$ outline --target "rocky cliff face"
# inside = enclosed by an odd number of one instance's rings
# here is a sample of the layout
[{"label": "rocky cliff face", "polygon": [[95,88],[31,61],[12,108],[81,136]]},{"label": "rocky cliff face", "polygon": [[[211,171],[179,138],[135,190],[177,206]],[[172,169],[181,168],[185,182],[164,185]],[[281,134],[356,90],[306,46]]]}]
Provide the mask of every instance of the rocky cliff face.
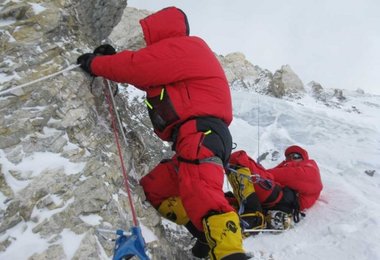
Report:
[{"label": "rocky cliff face", "polygon": [[[8,259],[19,257],[20,245],[28,244],[28,239],[33,240],[29,245],[40,245],[22,253],[22,259],[107,259],[112,253],[113,244],[103,239],[96,233],[96,228],[114,229],[119,228],[128,229],[131,224],[131,214],[124,186],[106,102],[102,93],[103,84],[102,80],[95,80],[90,88],[92,79],[77,69],[50,79],[1,95],[0,104],[0,254]],[[79,54],[91,50],[109,35],[122,16],[126,1],[122,0],[72,1],[58,0],[33,3],[26,1],[3,1],[0,5],[0,91],[34,80],[61,70],[73,64]],[[141,223],[152,230],[159,239],[149,244],[149,251],[153,259],[188,259],[187,253],[179,246],[169,245],[159,217],[149,205],[145,205],[137,181],[164,156],[164,151],[169,149],[152,134],[149,123],[139,100],[128,100],[128,95],[117,95],[116,100],[119,105],[127,136],[127,147],[123,146],[127,169],[131,176],[130,182],[132,186],[136,208]]]}]

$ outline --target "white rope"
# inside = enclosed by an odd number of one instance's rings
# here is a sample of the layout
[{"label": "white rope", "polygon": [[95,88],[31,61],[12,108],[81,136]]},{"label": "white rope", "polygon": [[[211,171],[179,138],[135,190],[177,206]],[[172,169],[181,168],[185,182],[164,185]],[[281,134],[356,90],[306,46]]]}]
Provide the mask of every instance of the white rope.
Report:
[{"label": "white rope", "polygon": [[120,119],[120,117],[117,109],[115,100],[113,94],[110,82],[109,80],[106,80],[108,87],[109,94],[111,98],[112,104],[114,108],[114,112],[115,112],[119,128],[120,134],[122,135],[125,146],[126,147],[128,147],[128,143],[126,138],[122,123]]},{"label": "white rope", "polygon": [[250,233],[254,233],[258,232],[256,233],[263,232],[283,232],[289,230],[287,229],[282,230],[272,229],[244,229],[242,230],[244,234],[244,232]]},{"label": "white rope", "polygon": [[259,93],[257,93],[257,106],[258,104],[257,113],[257,142],[258,140],[257,147],[257,160],[256,160],[259,164],[259,161],[258,161],[260,157],[260,106]]},{"label": "white rope", "polygon": [[61,74],[79,67],[81,65],[74,64],[62,70],[57,72],[40,78],[24,84],[14,87],[7,89],[3,91],[0,91],[0,95],[1,95],[17,90],[22,88],[36,83],[42,81],[46,80]]}]

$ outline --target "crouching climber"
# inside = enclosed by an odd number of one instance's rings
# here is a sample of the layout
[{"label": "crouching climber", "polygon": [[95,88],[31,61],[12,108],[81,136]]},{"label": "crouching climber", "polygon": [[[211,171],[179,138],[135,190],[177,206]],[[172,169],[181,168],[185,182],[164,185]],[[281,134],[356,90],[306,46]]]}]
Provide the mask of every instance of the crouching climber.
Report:
[{"label": "crouching climber", "polygon": [[129,83],[146,92],[147,97],[145,101],[154,131],[162,140],[172,142],[175,155],[172,159],[162,162],[140,181],[148,200],[158,211],[163,216],[181,225],[185,225],[194,236],[198,238],[193,251],[194,255],[202,257],[209,255],[211,259],[238,260],[247,258],[243,246],[239,217],[224,196],[223,190],[224,168],[228,163],[232,145],[231,136],[228,127],[232,120],[232,110],[230,90],[223,69],[212,51],[201,38],[189,35],[189,25],[185,13],[176,7],[169,7],[148,16],[140,21],[147,46],[137,51],[125,50],[116,54],[110,47],[97,48],[95,53],[82,54],[77,60],[84,70],[92,75],[101,76],[114,81]]},{"label": "crouching climber", "polygon": [[270,169],[266,169],[249,157],[245,151],[239,151],[235,152],[231,155],[228,173],[228,179],[233,189],[233,196],[228,196],[230,201],[237,200],[239,213],[242,220],[243,227],[246,229],[260,229],[264,228],[275,229],[287,229],[292,226],[294,222],[298,222],[303,211],[312,206],[318,198],[323,187],[318,166],[315,161],[310,159],[306,150],[298,146],[294,145],[289,147],[285,150],[285,160],[275,167]]}]

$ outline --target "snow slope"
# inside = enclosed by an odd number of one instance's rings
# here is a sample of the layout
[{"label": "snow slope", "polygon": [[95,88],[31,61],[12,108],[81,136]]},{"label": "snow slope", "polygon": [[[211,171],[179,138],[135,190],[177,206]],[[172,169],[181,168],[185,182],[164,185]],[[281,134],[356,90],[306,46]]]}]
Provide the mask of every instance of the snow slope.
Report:
[{"label": "snow slope", "polygon": [[[255,255],[254,259],[367,259],[380,259],[380,205],[379,198],[380,176],[380,97],[349,92],[345,103],[341,104],[341,109],[326,107],[308,96],[298,101],[286,101],[243,91],[233,91],[234,119],[231,130],[238,149],[246,150],[253,158],[257,158],[259,148],[261,153],[277,151],[281,153],[280,158],[268,156],[266,160],[261,162],[267,168],[273,167],[284,159],[283,152],[288,145],[297,144],[307,149],[311,158],[316,160],[320,168],[324,188],[316,205],[307,211],[306,216],[294,229],[280,234],[262,234],[246,239],[244,245],[247,250]],[[364,173],[376,170],[373,176]],[[260,126],[258,131],[258,121]]]}]

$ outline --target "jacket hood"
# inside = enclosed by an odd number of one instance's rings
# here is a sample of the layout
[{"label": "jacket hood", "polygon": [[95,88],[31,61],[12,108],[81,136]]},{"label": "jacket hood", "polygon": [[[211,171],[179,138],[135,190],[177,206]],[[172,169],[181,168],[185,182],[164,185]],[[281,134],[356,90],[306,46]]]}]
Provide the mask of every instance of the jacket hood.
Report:
[{"label": "jacket hood", "polygon": [[300,147],[301,146],[294,145],[293,146],[289,146],[285,151],[285,157],[290,154],[293,153],[297,153],[301,154],[304,160],[309,160],[309,157],[307,151]]},{"label": "jacket hood", "polygon": [[175,7],[169,7],[161,10],[148,16],[140,21],[141,26],[143,31],[145,41],[147,46],[157,42],[161,40],[169,38],[185,36],[189,35],[189,27],[187,17],[185,13],[181,10]]}]

